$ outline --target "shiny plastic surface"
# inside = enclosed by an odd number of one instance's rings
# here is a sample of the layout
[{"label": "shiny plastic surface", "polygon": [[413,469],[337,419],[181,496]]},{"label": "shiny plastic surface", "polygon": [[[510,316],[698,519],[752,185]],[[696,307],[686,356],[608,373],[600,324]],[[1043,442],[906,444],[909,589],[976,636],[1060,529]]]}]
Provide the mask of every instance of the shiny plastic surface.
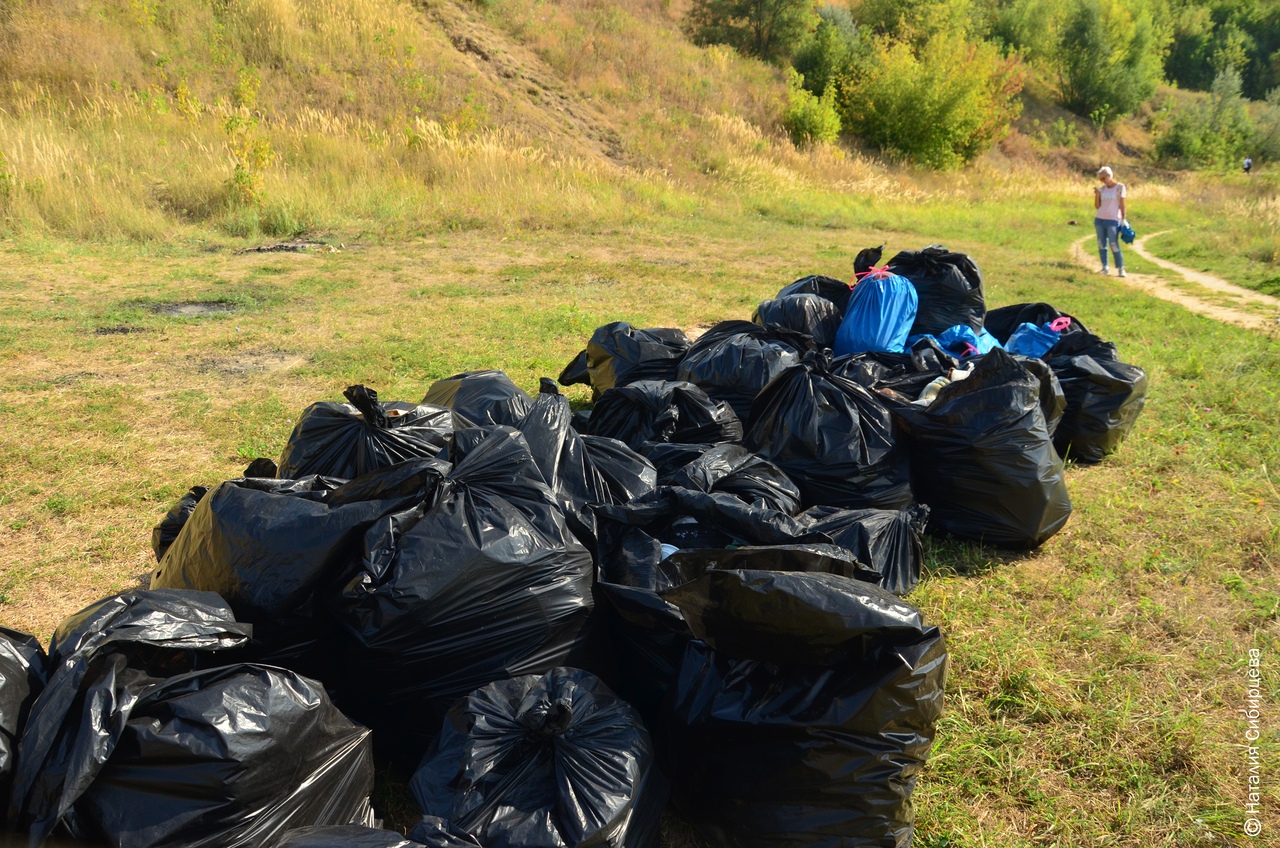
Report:
[{"label": "shiny plastic surface", "polygon": [[908,430],[913,454],[913,485],[917,498],[931,507],[929,529],[997,546],[1028,548],[1041,544],[1064,527],[1072,511],[1062,461],[1052,446],[1042,405],[1042,379],[1005,351],[996,350],[982,358],[969,378],[946,386],[929,408],[903,407],[895,409]]},{"label": "shiny plastic surface", "polygon": [[949,251],[940,245],[931,245],[919,251],[901,251],[889,261],[888,267],[890,271],[908,279],[916,289],[919,297],[917,315],[910,331],[911,335],[928,334],[939,335],[952,326],[963,324],[977,331],[983,327],[985,304],[982,276],[975,262],[965,254]]},{"label": "shiny plastic surface", "polygon": [[522,434],[508,428],[493,428],[454,468],[429,502],[379,520],[366,535],[362,568],[340,597],[338,617],[352,641],[343,661],[342,707],[375,729],[391,755],[412,765],[439,731],[441,717],[456,699],[496,679],[544,671],[564,663],[584,639],[582,632],[591,608],[592,556],[569,530],[554,493],[548,488]]},{"label": "shiny plastic surface", "polygon": [[74,805],[72,831],[82,839],[104,838],[114,848],[255,848],[273,843],[276,837],[295,826],[366,822],[370,817],[368,797],[374,785],[370,731],[349,721],[331,704],[321,685],[281,668],[243,664],[184,674],[161,681],[132,681],[116,691],[121,698],[120,715],[97,714],[121,729],[105,763]]},{"label": "shiny plastic surface", "polygon": [[1115,360],[1084,355],[1070,356],[1055,356],[1051,353],[1046,360],[1059,379],[1066,399],[1066,412],[1054,436],[1054,444],[1063,457],[1083,463],[1097,463],[1116,451],[1132,429],[1145,404],[1149,378],[1142,368]]},{"label": "shiny plastic surface", "polygon": [[854,287],[842,321],[839,326],[833,347],[834,355],[841,356],[871,351],[904,352],[909,332],[915,321],[918,309],[918,296],[915,287],[903,277],[893,274],[879,274],[871,273],[859,280]]},{"label": "shiny plastic surface", "polygon": [[32,705],[43,689],[47,678],[47,659],[39,641],[32,636],[0,626],[0,829],[4,826],[7,818],[10,783],[16,763],[18,745]]},{"label": "shiny plastic surface", "polygon": [[784,371],[758,395],[747,423],[744,444],[749,449],[780,467],[799,486],[804,506],[827,505],[854,508],[900,509],[912,503],[908,451],[897,442],[891,415],[883,400],[858,384],[832,372],[830,356],[810,353],[800,364]]},{"label": "shiny plastic surface", "polygon": [[311,826],[289,830],[272,848],[420,848],[421,843],[415,842],[396,832],[355,825],[340,826]]},{"label": "shiny plastic surface", "polygon": [[1015,304],[994,309],[987,312],[984,318],[984,327],[993,335],[1003,343],[1007,342],[1017,327],[1024,323],[1029,323],[1039,326],[1063,317],[1071,318],[1071,323],[1061,331],[1064,336],[1089,331],[1077,318],[1060,311],[1050,304],[1043,302]]},{"label": "shiny plastic surface", "polygon": [[158,563],[162,558],[176,538],[200,501],[209,492],[209,487],[197,485],[192,487],[168,512],[164,518],[152,529],[152,548]]},{"label": "shiny plastic surface", "polygon": [[815,347],[810,336],[779,328],[772,328],[749,322],[733,320],[721,322],[711,327],[695,341],[680,363],[676,378],[697,385],[713,399],[729,403],[741,420],[749,414],[753,399],[777,374],[797,363],[804,352]]},{"label": "shiny plastic surface", "polygon": [[850,298],[852,288],[849,283],[822,275],[810,275],[801,278],[782,288],[777,294],[777,298],[782,298],[796,294],[814,294],[830,301],[835,305],[840,315],[843,316]]},{"label": "shiny plastic surface", "polygon": [[794,482],[777,466],[738,445],[695,446],[691,445],[659,444],[647,446],[650,457],[664,470],[658,481],[663,484],[710,493],[730,493],[750,505],[792,514],[800,511],[800,492]]},{"label": "shiny plastic surface", "polygon": [[412,780],[411,789],[423,811],[473,835],[487,848],[570,848],[607,845],[622,848],[658,848],[659,824],[667,793],[666,782],[657,771],[652,742],[636,711],[593,675],[574,668],[555,668],[540,676],[531,675],[493,683],[474,691],[450,710],[441,735]]},{"label": "shiny plastic surface", "polygon": [[605,391],[595,406],[589,421],[590,434],[619,439],[635,450],[647,442],[676,442],[696,444],[735,443],[742,441],[742,423],[729,404],[711,399],[703,390],[690,383],[679,381],[669,382],[644,380]]},{"label": "shiny plastic surface", "polygon": [[444,449],[453,430],[469,425],[448,409],[438,406],[378,401],[376,392],[360,384],[346,388],[344,394],[350,403],[321,402],[311,405],[302,413],[282,452],[276,476],[290,480],[314,474],[349,480],[409,459],[436,457]]},{"label": "shiny plastic surface", "polygon": [[434,382],[422,400],[422,404],[430,404],[449,408],[474,425],[498,425],[515,426],[527,415],[532,404],[532,398],[520,388],[502,371],[488,369],[465,372]]},{"label": "shiny plastic surface", "polygon": [[805,334],[811,337],[817,346],[830,349],[835,341],[837,332],[841,324],[840,310],[832,301],[815,294],[794,294],[760,302],[752,316],[752,322],[763,325],[778,327]]},{"label": "shiny plastic surface", "polygon": [[947,654],[939,630],[923,624],[916,609],[869,584],[828,574],[712,570],[699,579],[663,594],[682,611],[700,640],[688,643],[662,714],[666,732],[662,744],[673,779],[673,801],[717,845],[770,848],[908,848],[914,825],[910,798],[917,776],[926,761],[942,706]]},{"label": "shiny plastic surface", "polygon": [[606,390],[644,380],[675,380],[677,366],[690,346],[690,341],[682,330],[671,328],[637,329],[627,322],[619,321],[598,327],[592,335],[585,350],[565,368],[558,379],[562,385],[581,383],[591,385],[596,401]]},{"label": "shiny plastic surface", "polygon": [[223,482],[199,503],[182,532],[152,574],[152,587],[218,592],[230,605],[239,620],[253,623],[256,653],[252,657],[328,679],[334,629],[326,605],[358,567],[365,533],[379,517],[407,510],[432,495],[452,466],[441,459],[417,459],[376,471],[348,482],[312,476],[295,480],[242,479]]}]

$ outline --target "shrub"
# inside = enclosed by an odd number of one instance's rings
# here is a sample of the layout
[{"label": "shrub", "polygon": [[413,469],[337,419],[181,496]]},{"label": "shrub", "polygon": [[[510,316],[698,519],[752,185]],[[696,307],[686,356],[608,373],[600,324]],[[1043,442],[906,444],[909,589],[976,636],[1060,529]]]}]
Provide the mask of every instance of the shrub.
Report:
[{"label": "shrub", "polygon": [[1216,75],[1207,99],[1172,114],[1165,129],[1158,136],[1155,153],[1165,163],[1182,166],[1229,166],[1248,155],[1258,137],[1241,93],[1241,76],[1230,68]]},{"label": "shrub", "polygon": [[782,117],[782,123],[794,143],[800,148],[817,143],[830,143],[837,139],[841,129],[841,121],[835,107],[835,88],[830,83],[820,98],[804,88],[804,77],[792,69],[788,69],[788,103]]},{"label": "shrub", "polygon": [[770,61],[781,61],[792,55],[808,33],[814,29],[817,19],[812,0],[695,0],[685,19],[685,30],[698,45],[727,44],[742,52]]},{"label": "shrub", "polygon": [[804,77],[804,87],[813,94],[820,95],[841,76],[847,74],[850,62],[857,49],[857,31],[847,11],[836,7],[825,7],[819,11],[821,19],[812,35],[797,49],[793,59],[793,67]]},{"label": "shrub", "polygon": [[1156,28],[1150,10],[1139,0],[1076,0],[1067,17],[1057,52],[1060,98],[1065,107],[1103,127],[1122,116],[1131,114],[1152,95],[1161,79],[1165,41]]},{"label": "shrub", "polygon": [[957,168],[973,160],[1006,134],[1020,112],[1021,68],[1016,60],[1002,59],[996,46],[986,43],[971,44],[955,33],[939,33],[928,40],[917,56],[907,43],[878,39],[868,61],[842,83],[837,99],[844,127],[885,151],[902,155],[937,169]]}]

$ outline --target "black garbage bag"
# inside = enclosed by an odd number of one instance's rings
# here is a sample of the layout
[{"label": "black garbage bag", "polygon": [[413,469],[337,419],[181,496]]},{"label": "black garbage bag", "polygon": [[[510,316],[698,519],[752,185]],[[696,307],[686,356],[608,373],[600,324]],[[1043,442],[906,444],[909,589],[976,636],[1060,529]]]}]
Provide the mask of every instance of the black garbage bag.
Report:
[{"label": "black garbage bag", "polygon": [[913,833],[912,790],[929,752],[942,705],[947,656],[940,631],[924,625],[916,609],[871,585],[836,575],[712,569],[696,580],[664,593],[664,598],[678,607],[699,641],[689,641],[662,714],[667,735],[663,742],[677,807],[717,845],[822,848],[853,846],[910,846]]},{"label": "black garbage bag", "polygon": [[931,245],[919,251],[901,251],[890,260],[888,267],[891,272],[906,278],[915,286],[919,299],[917,315],[910,331],[910,335],[929,334],[937,336],[955,325],[967,325],[976,331],[983,329],[985,306],[982,276],[975,262],[966,254],[950,251],[939,245]]},{"label": "black garbage bag", "polygon": [[153,528],[151,542],[158,563],[177,537],[200,501],[209,492],[209,487],[197,485],[192,487],[180,500],[173,505],[163,519]]},{"label": "black garbage bag", "polygon": [[947,385],[928,408],[906,406],[894,408],[908,432],[913,453],[913,487],[918,499],[931,507],[929,530],[994,545],[1015,548],[1034,548],[1063,528],[1072,511],[1061,458],[1053,448],[1041,403],[1042,381],[1014,357],[998,349],[984,356],[967,379]]},{"label": "black garbage bag", "polygon": [[[421,848],[421,844],[396,832],[357,825],[340,826],[311,826],[293,829],[287,832],[282,839],[275,843],[274,848]],[[442,848],[442,846],[431,846],[431,848]]]},{"label": "black garbage bag", "polygon": [[1097,358],[1087,355],[1054,355],[1051,350],[1047,363],[1059,380],[1065,397],[1066,412],[1054,436],[1054,445],[1062,457],[1086,464],[1096,463],[1115,452],[1133,427],[1145,404],[1148,382],[1147,374],[1142,368],[1113,359]]},{"label": "black garbage bag", "polygon": [[1088,331],[1076,333],[1063,333],[1057,343],[1042,356],[1046,361],[1052,358],[1075,356],[1090,356],[1099,361],[1119,361],[1118,349],[1114,343],[1107,341]]},{"label": "black garbage bag", "polygon": [[[794,516],[774,510],[749,505],[729,495],[704,493],[675,487],[661,487],[653,493],[623,505],[598,507],[601,530],[600,562],[602,579],[621,584],[653,588],[659,586],[660,561],[682,549],[679,522],[695,520],[706,530],[721,532],[728,541],[720,547],[747,547],[752,550],[767,546],[834,545],[844,550],[858,568],[838,571],[846,576],[866,580],[898,595],[909,593],[918,581],[923,561],[922,535],[929,515],[929,507],[917,503],[904,510],[844,509],[819,505]],[[711,556],[706,550],[696,550],[699,556]],[[779,570],[814,570],[798,567]]]},{"label": "black garbage bag", "polygon": [[[922,559],[921,534],[929,511],[920,504],[902,512],[817,508],[799,517],[751,507],[731,496],[665,488],[627,505],[600,507],[600,578],[595,588],[609,626],[617,667],[607,682],[638,709],[658,734],[657,715],[691,635],[679,611],[657,593],[700,575],[705,569],[726,567],[835,573],[906,592],[918,581]],[[723,531],[733,547],[680,549],[670,543],[674,524],[688,515]]]},{"label": "black garbage bag", "polygon": [[311,405],[302,413],[283,451],[275,477],[294,479],[314,475],[351,479],[406,460],[435,457],[441,453],[455,429],[469,425],[448,408],[397,402],[379,403],[376,392],[359,384],[343,391],[349,403],[322,402]]},{"label": "black garbage bag", "polygon": [[[69,831],[79,840],[123,848],[252,848],[270,843],[293,826],[370,821],[369,795],[374,785],[369,731],[353,724],[335,709],[319,684],[280,668],[241,663],[159,679],[120,666],[106,661],[84,696],[64,718],[64,744],[94,745],[92,758],[71,760],[58,806]],[[33,829],[31,845],[39,844]]]},{"label": "black garbage bag", "polygon": [[810,336],[818,347],[831,348],[842,320],[840,309],[831,301],[816,294],[795,294],[761,302],[753,313],[752,321],[758,324],[783,328]]},{"label": "black garbage bag", "polygon": [[421,402],[449,408],[474,425],[497,425],[516,426],[528,413],[532,405],[532,398],[520,388],[502,371],[488,369],[461,373],[435,382],[431,386]]},{"label": "black garbage bag", "polygon": [[276,836],[297,825],[332,824],[372,820],[368,799],[374,783],[370,731],[351,722],[332,705],[321,685],[284,669],[250,664],[240,664],[175,676],[140,691],[113,752],[75,807],[76,823],[86,839],[97,833],[119,848],[223,848],[269,844]]},{"label": "black garbage bag", "polygon": [[277,462],[269,458],[259,457],[251,461],[246,467],[241,476],[246,477],[275,478],[279,476],[279,471]]},{"label": "black garbage bag", "polygon": [[653,490],[657,484],[657,472],[652,462],[617,439],[583,434],[582,439],[588,453],[608,491],[608,503],[625,503]]},{"label": "black garbage bag", "polygon": [[214,593],[167,590],[131,590],[96,602],[62,621],[50,640],[48,683],[35,701],[21,738],[21,755],[14,774],[9,810],[10,827],[30,830],[32,846],[41,844],[67,812],[104,761],[118,737],[124,717],[114,711],[123,686],[137,679],[147,680],[189,671],[202,655],[241,647],[249,642],[250,625],[236,623],[231,609]]},{"label": "black garbage bag", "polygon": [[711,399],[702,389],[690,383],[679,381],[669,382],[644,380],[605,391],[597,403],[589,420],[590,434],[618,439],[634,449],[638,449],[646,442],[678,442],[696,444],[733,443],[742,442],[742,423],[729,404]]},{"label": "black garbage bag", "polygon": [[783,372],[761,392],[754,403],[743,441],[748,449],[779,466],[799,487],[804,506],[827,505],[851,508],[901,509],[912,504],[908,453],[895,437],[892,417],[883,399],[852,381],[832,373],[830,355],[812,352],[799,364]]},{"label": "black garbage bag", "polygon": [[1066,411],[1067,401],[1063,387],[1053,370],[1045,361],[1037,357],[1012,356],[1016,361],[1040,380],[1040,404],[1046,420],[1046,428],[1051,437],[1053,437]]},{"label": "black garbage bag", "polygon": [[1036,326],[1041,326],[1062,317],[1071,318],[1071,323],[1062,331],[1063,335],[1089,332],[1087,327],[1075,317],[1059,310],[1046,302],[1020,303],[989,310],[984,317],[984,328],[1000,342],[1002,346],[1007,344],[1009,339],[1022,323],[1030,323]]},{"label": "black garbage bag", "polygon": [[102,599],[63,619],[51,637],[48,653],[50,672],[56,671],[76,653],[124,644],[137,654],[144,653],[139,646],[149,646],[155,650],[147,653],[148,661],[154,659],[166,665],[173,661],[184,671],[190,667],[193,652],[223,651],[241,647],[248,642],[252,629],[250,625],[236,622],[233,612],[219,595],[209,592],[153,588],[131,590]]},{"label": "black garbage bag", "polygon": [[781,328],[734,320],[721,322],[712,327],[693,344],[679,365],[678,379],[697,385],[714,400],[727,402],[741,420],[749,415],[753,399],[777,374],[799,362],[803,352],[814,348],[811,337]]},{"label": "black garbage bag", "polygon": [[[544,480],[554,493],[572,531],[591,550],[595,545],[595,519],[588,505],[612,500],[613,494],[609,483],[598,469],[584,437],[572,427],[572,412],[568,399],[559,394],[554,381],[543,378],[542,389],[534,400],[528,413],[517,427],[525,439]],[[470,432],[470,438],[483,440],[482,430]],[[632,473],[643,475],[644,468],[632,466]],[[632,485],[642,485],[633,479]]]},{"label": "black garbage bag", "polygon": [[284,666],[320,679],[331,680],[332,655],[339,650],[338,633],[332,622],[329,606],[359,566],[365,534],[378,518],[407,510],[433,495],[451,467],[444,459],[418,459],[375,471],[348,482],[313,476],[292,480],[244,479],[223,482],[200,502],[184,529],[152,574],[151,587],[218,592],[229,604],[239,620],[254,624],[254,644],[247,658]]},{"label": "black garbage bag", "polygon": [[568,529],[563,512],[544,480],[522,434],[508,428],[495,428],[458,463],[428,502],[379,520],[366,535],[362,569],[346,587],[339,603],[339,619],[352,640],[343,658],[342,705],[352,715],[375,729],[397,760],[413,765],[439,730],[441,718],[456,699],[494,680],[550,670],[585,648],[583,634],[592,605],[593,557]]},{"label": "black garbage bag", "polygon": [[836,306],[842,319],[853,288],[848,283],[832,278],[821,275],[811,275],[801,278],[779,290],[777,299],[799,294],[813,294],[830,301]]},{"label": "black garbage bag", "polygon": [[884,244],[874,247],[865,248],[859,251],[854,260],[854,268],[855,276],[868,274],[881,260],[883,254]]},{"label": "black garbage bag", "polygon": [[18,745],[32,705],[43,689],[47,678],[47,658],[38,640],[32,636],[0,626],[0,833],[6,823],[11,782],[18,752]]},{"label": "black garbage bag", "polygon": [[660,470],[658,483],[710,493],[719,492],[731,494],[751,505],[793,514],[800,511],[800,493],[794,482],[778,467],[738,445],[726,444],[712,446],[656,443],[646,446],[651,460]]},{"label": "black garbage bag", "polygon": [[682,330],[671,328],[638,329],[626,322],[619,321],[604,325],[595,330],[585,349],[564,370],[558,378],[560,383],[567,386],[576,383],[589,384],[593,390],[593,399],[598,400],[601,394],[609,389],[644,380],[675,380],[677,366],[689,348],[691,342]]},{"label": "black garbage bag", "polygon": [[903,353],[872,351],[837,358],[833,362],[831,372],[899,402],[915,401],[928,383],[958,367],[959,362],[934,345],[923,344],[909,352]]},{"label": "black garbage bag", "polygon": [[624,848],[658,848],[660,817],[667,798],[667,783],[656,769],[652,742],[636,711],[591,673],[571,668],[553,668],[547,673],[494,682],[471,693],[449,711],[440,738],[412,779],[411,789],[423,811],[475,836],[487,848],[572,848],[609,845]]}]

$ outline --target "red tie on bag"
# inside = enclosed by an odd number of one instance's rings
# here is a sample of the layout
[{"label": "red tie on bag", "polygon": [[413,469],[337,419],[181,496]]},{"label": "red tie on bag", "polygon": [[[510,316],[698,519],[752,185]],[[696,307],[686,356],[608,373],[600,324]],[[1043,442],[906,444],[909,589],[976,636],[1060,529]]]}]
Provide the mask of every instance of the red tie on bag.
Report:
[{"label": "red tie on bag", "polygon": [[855,280],[854,285],[866,278],[881,279],[891,275],[890,269],[886,266],[872,266],[869,270],[854,274]]}]

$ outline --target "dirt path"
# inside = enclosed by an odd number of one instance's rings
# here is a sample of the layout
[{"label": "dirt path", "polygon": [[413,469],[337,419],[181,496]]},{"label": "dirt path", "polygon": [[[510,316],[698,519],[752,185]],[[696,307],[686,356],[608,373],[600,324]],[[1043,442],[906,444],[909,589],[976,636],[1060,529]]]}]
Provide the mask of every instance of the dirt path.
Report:
[{"label": "dirt path", "polygon": [[[1176,272],[1199,290],[1190,290],[1178,287],[1154,275],[1131,273],[1123,279],[1124,283],[1158,298],[1175,303],[1193,312],[1224,322],[1273,334],[1280,332],[1280,299],[1234,285],[1216,276],[1186,268],[1153,255],[1143,246],[1146,239],[1164,234],[1160,232],[1136,240],[1130,247],[1140,256],[1163,268]],[[1098,262],[1097,255],[1091,249],[1096,237],[1088,236],[1072,244],[1072,257],[1080,265],[1096,270]]]}]

